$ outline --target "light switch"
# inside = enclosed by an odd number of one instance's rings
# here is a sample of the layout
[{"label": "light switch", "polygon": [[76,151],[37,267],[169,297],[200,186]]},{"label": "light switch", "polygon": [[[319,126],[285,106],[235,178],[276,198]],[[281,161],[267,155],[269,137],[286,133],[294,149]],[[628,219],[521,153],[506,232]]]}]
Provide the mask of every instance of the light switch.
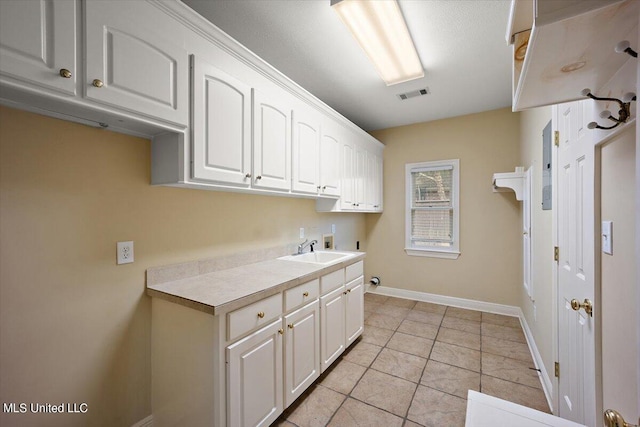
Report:
[{"label": "light switch", "polygon": [[602,250],[604,253],[612,255],[613,254],[612,249],[613,249],[612,240],[613,237],[612,232],[612,221],[602,221]]}]

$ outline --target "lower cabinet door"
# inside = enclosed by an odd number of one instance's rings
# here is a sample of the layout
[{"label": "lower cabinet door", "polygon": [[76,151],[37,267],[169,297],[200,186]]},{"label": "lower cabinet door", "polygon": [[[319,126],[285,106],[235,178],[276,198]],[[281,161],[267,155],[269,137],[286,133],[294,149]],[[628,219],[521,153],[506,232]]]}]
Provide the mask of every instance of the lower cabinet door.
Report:
[{"label": "lower cabinet door", "polygon": [[342,353],[345,348],[345,297],[347,292],[343,286],[321,297],[320,306],[321,304],[321,371],[324,372]]},{"label": "lower cabinet door", "polygon": [[346,328],[346,345],[347,347],[357,338],[361,335],[364,329],[364,280],[362,275],[360,277],[349,283],[346,286],[347,293],[346,298],[345,320]]},{"label": "lower cabinet door", "polygon": [[228,426],[233,427],[268,426],[283,412],[283,392],[282,339],[281,330],[282,320],[280,318],[271,324],[257,331],[245,338],[227,347],[226,352],[227,368]]},{"label": "lower cabinet door", "polygon": [[320,314],[319,301],[317,300],[293,312],[285,317],[285,408],[292,404],[300,394],[320,376]]}]

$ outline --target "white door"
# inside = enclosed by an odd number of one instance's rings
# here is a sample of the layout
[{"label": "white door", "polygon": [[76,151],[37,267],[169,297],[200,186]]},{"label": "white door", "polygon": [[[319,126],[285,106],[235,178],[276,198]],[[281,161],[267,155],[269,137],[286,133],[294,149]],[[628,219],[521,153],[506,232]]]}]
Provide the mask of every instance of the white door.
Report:
[{"label": "white door", "polygon": [[560,373],[558,382],[559,396],[559,416],[585,425],[596,425],[596,400],[594,319],[584,308],[572,309],[572,301],[583,305],[585,300],[594,303],[594,151],[591,136],[585,125],[587,103],[583,102],[563,104],[556,107],[556,125],[559,132],[559,146],[557,150],[557,236],[559,251],[559,260],[557,264],[558,296],[558,352]]},{"label": "white door", "polygon": [[325,195],[340,196],[340,143],[336,134],[330,131],[328,125],[322,126],[322,135],[320,143],[320,194]]},{"label": "white door", "polygon": [[346,141],[342,143],[341,158],[341,196],[340,201],[342,210],[351,210],[355,208],[355,150],[354,145]]},{"label": "white door", "polygon": [[229,184],[236,186],[249,187],[251,183],[251,88],[197,57],[192,57],[193,122],[192,129],[192,178],[195,180]]},{"label": "white door", "polygon": [[321,370],[322,372],[332,364],[342,353],[345,348],[345,296],[346,292],[343,286],[321,297],[320,301],[321,311],[321,341],[320,345],[321,353]]},{"label": "white door", "polygon": [[285,386],[285,407],[290,406],[301,393],[319,377],[320,371],[320,314],[319,302],[318,300],[299,309],[285,317]]},{"label": "white door", "polygon": [[346,285],[345,319],[346,337],[346,348],[361,335],[364,329],[364,280],[363,275]]},{"label": "white door", "polygon": [[319,119],[315,114],[303,109],[298,109],[293,112],[294,118],[293,141],[293,190],[299,192],[317,194],[320,189],[318,176],[319,162],[319,152],[320,130]]},{"label": "white door", "polygon": [[76,67],[76,19],[77,1],[46,1],[2,0],[0,4],[0,74],[27,83],[31,86],[48,88],[70,95],[76,95],[76,79],[79,71]]},{"label": "white door", "polygon": [[188,126],[188,109],[189,92],[188,87],[189,59],[187,51],[173,44],[169,34],[180,29],[180,24],[148,2],[113,2],[98,0],[84,1],[85,24],[86,74],[86,98],[183,126]]},{"label": "white door", "polygon": [[253,157],[253,187],[289,191],[291,187],[291,133],[290,128],[291,110],[288,106],[268,98],[258,90],[254,90],[254,134]]},{"label": "white door", "polygon": [[239,427],[268,426],[279,416],[283,409],[283,403],[282,338],[281,331],[282,319],[278,320],[228,347],[226,352],[227,364],[228,426]]}]

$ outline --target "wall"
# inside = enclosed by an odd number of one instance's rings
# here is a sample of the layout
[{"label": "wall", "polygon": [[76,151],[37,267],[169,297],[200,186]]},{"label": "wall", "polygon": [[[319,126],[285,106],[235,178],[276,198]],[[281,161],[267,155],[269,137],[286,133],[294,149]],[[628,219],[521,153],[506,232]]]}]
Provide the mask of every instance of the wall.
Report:
[{"label": "wall", "polygon": [[[380,276],[383,286],[503,304],[519,305],[521,280],[520,205],[513,192],[493,193],[491,183],[493,172],[511,172],[519,163],[519,116],[508,109],[503,109],[477,114],[393,128],[372,132],[374,136],[386,145],[384,153],[384,213],[367,216],[367,252],[366,277]],[[460,242],[461,256],[456,260],[409,256],[404,252],[405,226],[405,164],[409,163],[460,158]]]},{"label": "wall", "polygon": [[532,243],[532,260],[531,264],[532,276],[532,299],[528,295],[523,286],[518,287],[520,297],[517,305],[521,307],[528,325],[534,337],[536,345],[544,363],[547,373],[552,376],[554,371],[553,323],[554,309],[553,280],[553,257],[552,210],[542,210],[542,162],[543,158],[542,131],[552,117],[551,107],[543,107],[523,111],[520,115],[520,139],[521,164],[526,169],[532,167],[531,237]]},{"label": "wall", "polygon": [[[364,214],[317,214],[314,200],[260,196],[150,186],[150,141],[0,107],[0,388],[1,403],[88,403],[87,414],[0,414],[0,425],[95,426],[129,426],[151,414],[150,325],[150,298],[145,295],[145,270],[149,267],[187,261],[258,248],[298,242],[299,227],[306,227],[310,238],[318,238],[336,224],[336,243],[340,249],[355,250],[356,239],[366,245]],[[116,241],[134,240],[135,264],[115,265]]]}]

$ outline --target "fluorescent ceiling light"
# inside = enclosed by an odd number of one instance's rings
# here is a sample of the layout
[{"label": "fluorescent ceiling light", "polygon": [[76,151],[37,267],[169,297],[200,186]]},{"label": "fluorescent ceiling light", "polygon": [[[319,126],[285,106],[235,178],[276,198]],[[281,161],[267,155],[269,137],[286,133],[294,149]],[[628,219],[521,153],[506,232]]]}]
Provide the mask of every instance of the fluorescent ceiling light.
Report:
[{"label": "fluorescent ceiling light", "polygon": [[380,75],[387,85],[392,85],[423,77],[424,71],[400,9],[396,0],[331,0],[331,5],[376,67]]}]

